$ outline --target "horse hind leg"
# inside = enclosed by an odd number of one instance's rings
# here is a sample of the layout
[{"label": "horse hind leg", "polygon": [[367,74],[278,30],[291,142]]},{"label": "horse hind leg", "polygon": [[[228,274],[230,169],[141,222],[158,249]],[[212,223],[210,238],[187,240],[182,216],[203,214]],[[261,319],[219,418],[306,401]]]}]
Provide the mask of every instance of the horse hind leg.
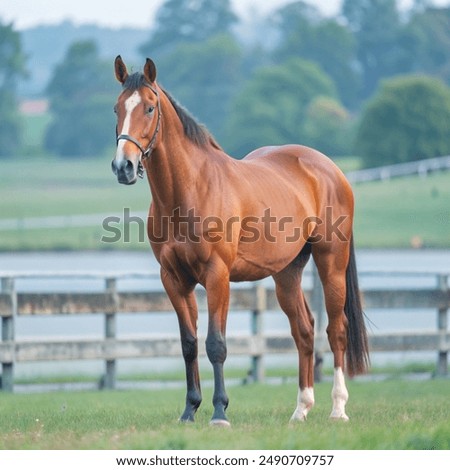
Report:
[{"label": "horse hind leg", "polygon": [[276,294],[281,308],[286,314],[290,322],[291,332],[297,347],[299,360],[299,385],[297,401],[297,406],[291,418],[291,422],[300,421],[305,421],[308,413],[314,404],[314,321],[303,294],[301,287],[301,279],[303,267],[309,257],[309,253],[306,257],[299,258],[281,272],[273,276],[276,286]]},{"label": "horse hind leg", "polygon": [[332,244],[314,245],[313,254],[323,286],[324,291],[326,308],[329,320],[327,331],[331,349],[334,355],[334,382],[332,391],[333,407],[330,418],[348,420],[345,410],[345,406],[348,399],[348,392],[345,385],[344,372],[344,358],[346,354],[346,369],[350,376],[367,372],[370,362],[367,335],[360,298],[357,276],[353,237],[351,233],[345,240],[336,241]]},{"label": "horse hind leg", "polygon": [[344,312],[344,308],[346,297],[346,269],[348,257],[343,252],[339,253],[336,247],[329,250],[322,250],[318,247],[314,247],[313,251],[313,255],[323,287],[328,321],[327,333],[329,342],[334,358],[334,378],[332,392],[332,410],[329,418],[347,421],[349,419],[346,413],[345,408],[349,395],[345,384],[344,371],[345,354],[347,346],[347,319]]}]

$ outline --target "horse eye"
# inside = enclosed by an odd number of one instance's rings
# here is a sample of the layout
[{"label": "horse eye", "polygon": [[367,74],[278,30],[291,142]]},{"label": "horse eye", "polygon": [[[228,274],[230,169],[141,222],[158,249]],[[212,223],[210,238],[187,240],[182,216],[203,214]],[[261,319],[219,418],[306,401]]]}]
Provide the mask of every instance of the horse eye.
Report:
[{"label": "horse eye", "polygon": [[147,111],[148,114],[150,114],[154,111],[155,107],[154,106],[150,106]]},{"label": "horse eye", "polygon": [[116,104],[113,108],[114,113],[118,114],[117,113],[117,106]]}]

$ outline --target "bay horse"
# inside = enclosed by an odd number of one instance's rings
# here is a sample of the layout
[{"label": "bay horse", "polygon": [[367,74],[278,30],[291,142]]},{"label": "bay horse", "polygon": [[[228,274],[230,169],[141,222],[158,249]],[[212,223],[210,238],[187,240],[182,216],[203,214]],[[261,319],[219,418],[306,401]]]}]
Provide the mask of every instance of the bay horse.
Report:
[{"label": "bay horse", "polygon": [[204,126],[200,124],[156,82],[156,64],[147,58],[142,72],[129,73],[120,55],[115,60],[115,76],[123,87],[114,109],[117,115],[117,148],[112,168],[120,184],[134,184],[145,169],[152,196],[148,219],[147,232],[155,256],[160,265],[162,283],[177,314],[186,373],[187,392],[185,408],[180,421],[192,421],[202,399],[198,363],[197,317],[198,313],[194,289],[198,283],[206,289],[208,312],[206,351],[214,372],[213,414],[211,425],[229,426],[226,411],[229,401],[224,386],[223,365],[227,355],[226,330],[231,281],[253,281],[273,276],[279,305],[288,317],[299,358],[299,384],[296,408],[290,420],[303,422],[314,403],[313,379],[314,320],[301,288],[302,272],[312,253],[323,287],[328,321],[327,333],[334,360],[331,419],[348,420],[345,408],[348,397],[343,371],[351,375],[365,372],[369,363],[366,330],[359,296],[352,231],[354,202],[352,190],[344,175],[331,160],[316,150],[298,145],[263,147],[238,160],[228,156]]}]

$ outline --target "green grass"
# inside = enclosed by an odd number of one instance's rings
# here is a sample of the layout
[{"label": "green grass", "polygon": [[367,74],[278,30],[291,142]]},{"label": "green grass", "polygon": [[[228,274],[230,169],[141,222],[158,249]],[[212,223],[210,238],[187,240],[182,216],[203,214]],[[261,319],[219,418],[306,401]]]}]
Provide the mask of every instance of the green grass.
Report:
[{"label": "green grass", "polygon": [[150,198],[150,193],[147,183],[143,182],[132,187],[128,187],[118,184],[111,170],[111,158],[81,158],[67,159],[26,157],[16,161],[9,160],[2,162],[2,177],[0,181],[0,210],[1,218],[12,218],[101,213],[117,213],[128,207],[133,210],[144,210],[148,209]]},{"label": "green grass", "polygon": [[5,449],[433,449],[450,449],[450,409],[448,405],[449,382],[444,380],[417,382],[393,380],[377,383],[352,381],[348,383],[350,398],[347,408],[351,421],[347,423],[329,422],[331,383],[321,383],[316,386],[316,405],[309,415],[308,421],[291,427],[287,423],[295,406],[296,386],[291,384],[281,386],[255,385],[229,387],[230,404],[228,415],[232,424],[232,429],[211,429],[208,424],[212,411],[211,399],[212,389],[204,389],[204,401],[197,415],[197,423],[183,426],[177,422],[184,403],[184,390],[104,392],[73,392],[20,395],[0,394],[0,448]]},{"label": "green grass", "polygon": [[[16,160],[10,159],[2,161],[2,177],[0,181],[0,219],[101,213],[120,214],[126,207],[133,211],[147,211],[151,197],[147,182],[143,180],[131,187],[118,185],[109,168],[112,155],[101,158],[82,158],[66,160],[57,158],[27,157]],[[450,243],[450,213],[448,203],[450,199],[450,173],[431,174],[428,178],[412,177],[355,185],[356,206],[355,235],[358,247],[409,247],[414,238],[427,247],[448,247]],[[148,243],[144,240],[139,242],[137,226],[132,224],[131,243],[101,243],[101,235],[107,235],[101,226],[64,229],[48,229],[12,230],[0,232],[0,250],[96,249],[148,249]],[[337,162],[344,168],[355,168],[358,163],[354,157]]]},{"label": "green grass", "polygon": [[[118,184],[110,168],[111,157],[97,158],[60,159],[56,158],[26,157],[16,161],[9,160],[2,162],[2,177],[0,181],[0,219],[92,214],[101,213],[114,215],[122,213],[125,207],[132,211],[147,211],[150,203],[150,191],[147,183],[143,180],[131,188]],[[132,244],[106,244],[101,242],[102,235],[107,235],[99,225],[93,227],[76,227],[68,229],[61,228],[49,229],[9,230],[0,232],[0,250],[12,251],[16,250],[85,249],[110,249],[115,247],[126,248],[130,246],[148,249],[148,243],[138,243],[138,234],[135,226],[132,226],[131,238]]]},{"label": "green grass", "polygon": [[450,172],[429,175],[426,179],[416,176],[355,185],[354,190],[356,203],[355,224],[355,236],[358,246],[371,247],[410,247],[414,238],[425,247],[435,247],[448,248],[450,244]]}]

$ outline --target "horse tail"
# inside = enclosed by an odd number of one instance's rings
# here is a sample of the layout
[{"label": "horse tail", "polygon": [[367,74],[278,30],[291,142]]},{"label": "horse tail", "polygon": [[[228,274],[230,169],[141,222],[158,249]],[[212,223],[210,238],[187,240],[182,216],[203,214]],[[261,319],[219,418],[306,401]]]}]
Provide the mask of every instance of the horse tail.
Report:
[{"label": "horse tail", "polygon": [[347,373],[351,376],[365,373],[368,369],[370,362],[367,335],[364,319],[364,313],[362,308],[358,282],[353,236],[352,234],[350,242],[350,255],[346,273],[346,299],[344,311],[348,321],[347,334],[347,349],[346,353]]}]

